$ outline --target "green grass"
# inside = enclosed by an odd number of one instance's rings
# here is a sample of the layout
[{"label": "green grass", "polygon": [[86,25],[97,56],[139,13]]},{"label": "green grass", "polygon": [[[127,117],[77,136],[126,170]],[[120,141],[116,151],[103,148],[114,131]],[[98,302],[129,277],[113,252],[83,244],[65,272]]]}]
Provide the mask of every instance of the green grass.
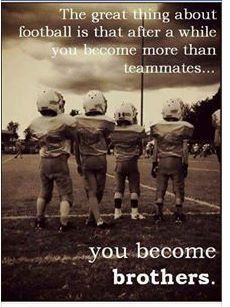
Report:
[{"label": "green grass", "polygon": [[[33,217],[35,213],[35,207],[36,197],[39,190],[39,178],[37,170],[39,163],[39,156],[26,156],[21,160],[13,160],[3,163],[2,209],[2,301],[96,301],[100,300],[117,301],[133,301],[140,300],[147,301],[218,301],[221,297],[221,223],[218,207],[211,207],[192,201],[185,201],[185,212],[189,212],[188,219],[185,224],[176,226],[173,222],[172,215],[167,215],[165,223],[160,225],[154,225],[151,216],[142,221],[131,221],[130,216],[125,216],[115,224],[111,230],[101,231],[93,228],[85,227],[85,217],[71,217],[73,229],[70,233],[58,234],[57,229],[59,220],[51,215],[57,215],[59,210],[56,190],[51,204],[47,207],[47,212],[51,217],[47,219],[47,229],[36,233],[33,228]],[[195,199],[202,200],[215,205],[220,206],[220,175],[215,157],[210,157],[205,160],[192,160],[190,164],[191,169],[186,182],[186,194]],[[179,273],[209,273],[211,281],[215,280],[215,285],[153,285],[149,284],[142,286],[135,282],[133,285],[113,285],[112,268],[117,268],[120,273],[147,273],[164,268],[175,275]],[[136,259],[135,254],[136,242],[140,242],[142,246],[151,247],[156,246],[160,248],[167,246],[172,248],[179,246],[183,248],[191,246],[200,246],[204,249],[213,245],[217,252],[215,259],[168,259],[158,258]],[[89,246],[110,247],[127,247],[129,259],[105,259],[101,257],[93,263],[89,263],[90,255]],[[82,179],[76,173],[74,160],[71,158],[70,165],[73,180],[76,203],[71,210],[72,215],[87,214],[87,207],[83,190]],[[154,211],[154,205],[155,192],[148,188],[142,188],[140,211],[150,214]],[[114,183],[113,178],[108,177],[104,199],[101,208],[102,212],[109,214],[113,212],[113,201]],[[155,187],[155,182],[150,175],[151,161],[142,158],[140,162],[141,176],[141,182],[150,187]],[[167,196],[165,204],[165,211],[171,214],[174,210],[173,197]],[[108,173],[114,174],[114,157],[108,157]],[[123,211],[129,213],[130,209],[128,197],[126,192]],[[16,217],[25,215],[31,217],[27,219],[5,219],[11,216]],[[112,215],[106,218],[112,221]],[[3,156],[3,161],[8,158]],[[218,214],[208,214],[212,212]]]}]

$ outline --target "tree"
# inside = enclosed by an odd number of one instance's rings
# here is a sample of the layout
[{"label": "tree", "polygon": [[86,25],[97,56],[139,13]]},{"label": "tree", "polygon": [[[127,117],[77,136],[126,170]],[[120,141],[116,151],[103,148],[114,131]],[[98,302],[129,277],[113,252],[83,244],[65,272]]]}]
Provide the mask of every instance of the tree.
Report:
[{"label": "tree", "polygon": [[26,142],[27,141],[31,140],[32,134],[31,135],[31,130],[28,128],[26,128],[23,133],[24,133],[25,137]]},{"label": "tree", "polygon": [[13,133],[17,133],[17,131],[19,127],[19,123],[11,121],[10,121],[7,126],[7,130]]},{"label": "tree", "polygon": [[198,101],[198,102],[193,104],[189,110],[184,114],[184,119],[194,125],[195,129],[194,128],[193,139],[194,139],[198,141],[205,142],[212,142],[214,137],[214,128],[212,125],[212,115],[216,110],[221,108],[221,92],[220,87],[218,91],[212,98],[208,98],[202,101]]},{"label": "tree", "polygon": [[18,139],[18,134],[17,132],[19,127],[19,123],[11,121],[10,121],[7,126],[7,130],[13,134],[13,138]]}]

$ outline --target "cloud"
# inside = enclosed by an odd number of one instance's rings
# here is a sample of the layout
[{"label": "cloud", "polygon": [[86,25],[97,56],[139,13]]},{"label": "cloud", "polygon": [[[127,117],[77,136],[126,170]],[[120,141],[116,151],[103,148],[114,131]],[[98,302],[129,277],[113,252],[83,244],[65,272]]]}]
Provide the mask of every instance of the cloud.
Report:
[{"label": "cloud", "polygon": [[[177,47],[180,51],[177,56],[145,56],[145,65],[180,65],[184,63],[188,65],[200,65],[206,70],[215,70],[215,74],[145,74],[144,80],[146,89],[159,89],[167,87],[204,86],[218,83],[220,79],[220,72],[221,44],[220,35],[221,27],[220,14],[221,6],[216,3],[188,4],[166,3],[161,5],[151,4],[105,4],[85,4],[29,3],[3,3],[2,8],[2,25],[3,45],[6,53],[9,48],[21,48],[25,54],[40,62],[46,72],[40,78],[40,82],[45,86],[50,86],[76,93],[82,93],[91,88],[96,88],[106,91],[118,90],[133,91],[140,88],[140,74],[124,74],[124,64],[133,65],[140,65],[141,59],[139,51],[141,47],[141,38],[127,38],[126,34],[129,29],[136,29],[141,23],[130,18],[132,10],[140,7],[146,11],[170,12],[170,17],[175,12],[179,10],[183,11],[184,7],[193,12],[200,11],[210,11],[214,9],[218,11],[218,21],[193,21],[184,20],[180,21],[173,20],[169,23],[165,23],[160,20],[146,21],[144,26],[148,29],[161,29],[162,33],[169,28],[173,30],[175,37],[166,39],[163,34],[156,38],[146,38],[144,42],[146,47]],[[124,21],[118,20],[105,20],[97,24],[91,23],[89,16],[86,20],[62,20],[58,10],[64,7],[72,7],[76,12],[86,11],[88,16],[94,11],[127,12],[128,19]],[[65,25],[71,25],[74,35],[70,38],[50,38],[18,39],[18,31],[19,25],[24,25],[29,29],[39,29],[47,25],[53,29],[61,28]],[[82,53],[82,46],[85,42],[92,47],[108,47],[124,46],[137,48],[138,52],[137,56],[87,56]],[[198,27],[206,25],[217,30],[217,36],[213,38],[194,38],[190,39],[180,37],[178,29],[188,28],[192,25]],[[192,42],[193,47],[208,46],[216,47],[217,55],[209,56],[187,56],[181,51],[184,45]],[[93,34],[94,27],[101,25],[107,29],[115,29],[122,27],[125,34],[123,38],[115,38],[111,37],[96,39]],[[78,52],[76,56],[59,56],[52,58],[51,46],[77,48]],[[79,28],[89,30],[89,38],[77,37],[76,33]]]}]

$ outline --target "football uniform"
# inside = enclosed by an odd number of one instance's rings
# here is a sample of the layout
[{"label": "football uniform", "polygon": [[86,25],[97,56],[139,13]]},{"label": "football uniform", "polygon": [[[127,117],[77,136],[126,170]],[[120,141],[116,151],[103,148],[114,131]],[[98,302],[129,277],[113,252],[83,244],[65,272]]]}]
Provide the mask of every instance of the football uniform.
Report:
[{"label": "football uniform", "polygon": [[102,199],[105,186],[106,178],[107,163],[106,159],[107,147],[107,139],[114,128],[115,123],[112,119],[104,115],[98,115],[92,116],[83,115],[75,117],[77,125],[77,135],[81,159],[82,171],[83,169],[84,183],[86,192],[92,191],[97,197],[98,203]]},{"label": "football uniform", "polygon": [[194,127],[190,123],[183,121],[169,121],[163,120],[158,123],[152,126],[151,127],[151,136],[156,140],[155,144],[153,158],[153,162],[158,162],[158,167],[156,181],[157,188],[156,197],[156,203],[163,203],[164,197],[167,189],[169,177],[173,182],[173,190],[176,197],[176,205],[182,205],[184,198],[184,174],[183,165],[188,165],[188,154],[187,141],[192,135]]},{"label": "football uniform", "polygon": [[128,125],[116,126],[114,131],[111,136],[111,141],[114,146],[114,152],[116,159],[116,169],[115,167],[116,175],[116,193],[120,193],[123,195],[125,188],[125,179],[128,178],[129,184],[130,193],[135,193],[140,196],[140,176],[138,168],[138,159],[141,153],[142,139],[145,134],[144,128],[136,124],[133,125]]},{"label": "football uniform", "polygon": [[72,181],[69,172],[68,163],[67,161],[70,154],[71,142],[74,138],[76,124],[76,120],[70,116],[62,113],[54,117],[41,116],[33,120],[29,127],[30,130],[33,137],[40,141],[40,155],[41,159],[40,164],[41,191],[39,197],[45,199],[47,203],[51,200],[54,182],[56,182],[58,190],[61,200],[66,200],[71,204],[73,200]]}]

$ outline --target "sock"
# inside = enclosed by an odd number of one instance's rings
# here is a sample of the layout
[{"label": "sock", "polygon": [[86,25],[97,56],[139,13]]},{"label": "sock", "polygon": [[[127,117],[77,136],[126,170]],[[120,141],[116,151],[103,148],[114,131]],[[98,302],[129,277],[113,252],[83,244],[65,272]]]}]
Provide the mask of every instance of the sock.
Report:
[{"label": "sock", "polygon": [[104,222],[101,217],[97,220],[97,226],[99,226],[103,224]]},{"label": "sock", "polygon": [[101,217],[100,215],[99,206],[96,196],[95,196],[90,193],[89,192],[88,203],[90,210],[92,213],[97,224],[100,219]]},{"label": "sock", "polygon": [[42,220],[44,217],[46,207],[46,203],[47,204],[45,199],[44,198],[40,198],[40,196],[37,200],[37,205],[36,203],[37,211],[37,218],[38,220]]},{"label": "sock", "polygon": [[131,208],[133,209],[134,208],[138,208],[138,199],[131,199],[130,203],[131,201]]},{"label": "sock", "polygon": [[120,198],[114,198],[114,205],[116,209],[121,209],[122,201],[122,199]]},{"label": "sock", "polygon": [[68,222],[69,217],[70,205],[68,201],[64,200],[62,202],[61,200],[60,207],[60,220],[61,224],[66,226]]},{"label": "sock", "polygon": [[133,208],[132,206],[131,211],[132,216],[133,215],[137,215],[138,213],[138,208]]}]

